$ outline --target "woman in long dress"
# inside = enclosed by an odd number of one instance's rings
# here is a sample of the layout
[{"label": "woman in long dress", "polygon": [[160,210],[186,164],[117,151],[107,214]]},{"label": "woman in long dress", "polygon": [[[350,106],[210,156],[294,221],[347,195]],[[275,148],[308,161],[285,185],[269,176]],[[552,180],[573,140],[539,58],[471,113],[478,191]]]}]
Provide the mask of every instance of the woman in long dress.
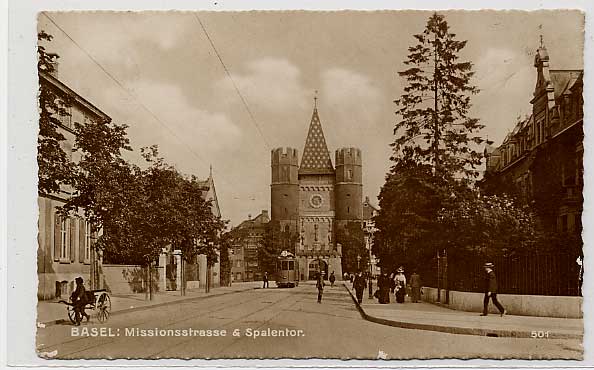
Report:
[{"label": "woman in long dress", "polygon": [[396,302],[399,303],[404,303],[406,292],[406,278],[404,274],[404,270],[401,266],[397,271],[397,273],[394,280],[395,280],[395,290]]}]

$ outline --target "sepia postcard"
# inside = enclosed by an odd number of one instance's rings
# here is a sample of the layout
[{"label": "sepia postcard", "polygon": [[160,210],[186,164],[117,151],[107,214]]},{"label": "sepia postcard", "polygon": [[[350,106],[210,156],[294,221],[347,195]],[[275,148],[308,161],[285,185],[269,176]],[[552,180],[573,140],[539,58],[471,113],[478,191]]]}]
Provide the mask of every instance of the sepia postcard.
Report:
[{"label": "sepia postcard", "polygon": [[577,10],[519,11],[484,10],[284,11],[45,11],[37,13],[37,98],[39,130],[37,140],[37,246],[37,294],[35,353],[49,366],[56,360],[105,359],[318,359],[365,360],[470,359],[584,360],[582,293],[584,266],[582,227],[584,180],[584,12]]}]

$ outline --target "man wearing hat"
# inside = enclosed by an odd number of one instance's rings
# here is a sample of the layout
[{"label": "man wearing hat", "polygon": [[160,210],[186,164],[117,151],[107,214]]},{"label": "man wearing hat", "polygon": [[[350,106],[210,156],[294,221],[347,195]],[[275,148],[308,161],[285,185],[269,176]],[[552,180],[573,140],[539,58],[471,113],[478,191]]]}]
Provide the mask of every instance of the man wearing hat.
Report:
[{"label": "man wearing hat", "polygon": [[89,321],[89,315],[85,313],[85,307],[87,303],[87,297],[86,290],[84,286],[84,282],[82,277],[77,277],[75,280],[76,284],[76,288],[71,295],[71,301],[73,304],[75,315],[75,325],[79,325],[83,317],[86,317],[86,320]]},{"label": "man wearing hat", "polygon": [[489,299],[491,299],[500,312],[501,316],[505,316],[506,311],[502,305],[498,302],[497,297],[497,292],[498,288],[497,283],[496,276],[493,270],[494,264],[489,262],[484,264],[485,272],[485,288],[484,305],[483,312],[480,316],[488,316],[488,309]]}]

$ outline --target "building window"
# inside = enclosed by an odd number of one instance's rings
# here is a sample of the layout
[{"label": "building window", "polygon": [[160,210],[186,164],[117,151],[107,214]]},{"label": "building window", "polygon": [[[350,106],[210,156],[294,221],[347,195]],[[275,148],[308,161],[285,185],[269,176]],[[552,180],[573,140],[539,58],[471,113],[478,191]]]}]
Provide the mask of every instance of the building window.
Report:
[{"label": "building window", "polygon": [[71,128],[72,126],[72,111],[70,106],[66,106],[65,102],[59,101],[58,104],[59,107],[64,110],[66,114],[58,114],[58,118],[61,124],[67,128]]},{"label": "building window", "polygon": [[80,221],[85,223],[85,232],[84,257],[85,261],[89,261],[91,256],[91,251],[92,235],[91,224],[92,223],[84,221]]},{"label": "building window", "polygon": [[352,180],[353,173],[351,169],[347,170],[347,180]]},{"label": "building window", "polygon": [[69,258],[70,242],[70,232],[69,234],[70,226],[70,218],[60,218],[60,260],[66,260]]}]

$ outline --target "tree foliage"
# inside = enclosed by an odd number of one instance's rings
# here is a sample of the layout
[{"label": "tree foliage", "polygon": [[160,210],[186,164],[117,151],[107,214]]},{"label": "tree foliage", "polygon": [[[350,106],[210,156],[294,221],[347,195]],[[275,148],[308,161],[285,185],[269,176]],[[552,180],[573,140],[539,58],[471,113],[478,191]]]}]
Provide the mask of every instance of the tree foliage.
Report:
[{"label": "tree foliage", "polygon": [[483,154],[477,150],[483,140],[478,133],[482,126],[477,119],[469,117],[472,96],[479,90],[469,82],[473,75],[472,62],[460,61],[459,55],[467,41],[458,41],[442,15],[432,14],[423,32],[414,36],[417,43],[411,47],[405,64],[408,68],[398,74],[408,82],[401,97],[395,101],[398,108],[396,113],[400,120],[395,124],[392,161],[393,165],[380,192],[379,213],[375,218],[376,232],[373,252],[379,257],[381,266],[389,269],[402,265],[418,267],[441,250],[446,250],[451,255],[511,255],[520,251],[533,250],[538,247],[539,233],[532,215],[520,204],[510,197],[482,196],[474,190],[473,181],[478,175],[477,166],[481,164]]},{"label": "tree foliage", "polygon": [[229,233],[223,233],[221,236],[219,246],[220,244],[220,286],[231,286],[231,261],[229,255],[231,249],[232,251],[232,244],[228,237]]},{"label": "tree foliage", "polygon": [[[290,242],[292,238],[291,233],[287,234],[282,228],[279,221],[269,221],[266,227],[262,244],[258,250],[258,262],[261,272],[276,272],[276,262],[281,253]],[[290,253],[294,253],[294,249],[290,249]]]},{"label": "tree foliage", "polygon": [[[60,117],[70,116],[68,109],[70,102],[69,96],[59,94],[45,83],[39,83],[38,105],[40,117],[39,122],[39,130],[37,148],[38,176],[38,191],[42,194],[58,193],[63,185],[69,185],[72,181],[72,164],[69,156],[63,148],[65,137],[61,131]],[[48,42],[52,40],[52,36],[41,30],[38,34],[38,42],[37,51],[38,61],[37,65],[39,77],[41,81],[41,74],[50,74],[54,72],[58,55],[47,51],[41,43],[45,41]]]},{"label": "tree foliage", "polygon": [[475,167],[481,164],[482,153],[476,150],[475,146],[484,142],[477,133],[482,127],[477,119],[468,116],[471,105],[471,95],[478,93],[478,89],[470,84],[470,80],[474,73],[470,61],[459,61],[459,53],[466,45],[466,41],[458,41],[455,34],[451,32],[444,16],[435,13],[429,19],[423,33],[413,35],[418,44],[410,47],[407,59],[404,63],[409,68],[398,73],[408,82],[401,97],[395,101],[397,108],[396,114],[402,119],[395,124],[394,134],[398,136],[392,144],[394,153],[392,159],[396,161],[406,156],[410,156],[419,163],[432,163],[435,175],[447,178],[461,175],[475,177],[479,174]]},{"label": "tree foliage", "polygon": [[535,251],[541,236],[538,231],[533,215],[524,207],[518,206],[511,197],[503,196],[482,196],[478,193],[460,200],[455,199],[438,212],[438,223],[441,228],[440,237],[442,248],[450,251],[450,255],[455,254],[461,255],[470,254],[483,257],[510,256]]},{"label": "tree foliage", "polygon": [[[366,271],[369,260],[369,253],[366,248],[363,229],[360,222],[349,222],[343,227],[337,227],[336,242],[341,244],[342,254],[341,260],[342,264],[342,270],[345,272],[356,272],[359,270]],[[357,257],[360,257],[359,262]]]},{"label": "tree foliage", "polygon": [[419,164],[411,159],[405,161],[400,161],[395,164],[388,175],[379,195],[379,206],[380,210],[374,220],[377,230],[373,246],[373,253],[379,258],[381,266],[391,269],[400,265],[411,265],[425,259],[434,253],[436,247],[434,242],[435,220],[442,203],[442,197],[440,189],[431,172],[431,166],[426,164]]}]

